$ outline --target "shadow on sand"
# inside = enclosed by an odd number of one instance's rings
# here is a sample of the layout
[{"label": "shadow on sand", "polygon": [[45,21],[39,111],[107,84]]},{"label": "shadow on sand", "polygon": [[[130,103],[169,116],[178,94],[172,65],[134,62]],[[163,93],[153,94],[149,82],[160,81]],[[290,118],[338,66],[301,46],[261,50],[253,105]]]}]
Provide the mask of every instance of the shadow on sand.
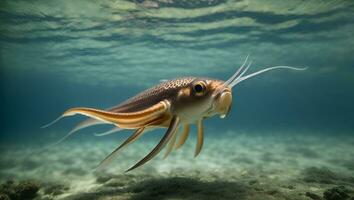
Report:
[{"label": "shadow on sand", "polygon": [[104,186],[95,192],[89,193],[79,194],[65,198],[66,199],[73,199],[77,200],[86,199],[99,199],[105,197],[107,198],[112,197],[117,197],[121,196],[125,199],[138,200],[156,200],[173,199],[196,200],[207,199],[240,200],[245,199],[248,189],[247,187],[239,183],[233,182],[217,181],[207,182],[196,179],[181,177],[174,177],[170,178],[155,178],[146,180],[119,188],[106,187]]},{"label": "shadow on sand", "polygon": [[238,183],[232,182],[219,181],[209,182],[205,182],[198,180],[190,178],[183,178],[173,177],[175,178],[155,179],[148,180],[135,184],[128,189],[134,194],[131,199],[136,200],[161,200],[174,198],[181,199],[193,200],[202,199],[228,199],[232,200],[243,199],[246,193],[246,187]]}]

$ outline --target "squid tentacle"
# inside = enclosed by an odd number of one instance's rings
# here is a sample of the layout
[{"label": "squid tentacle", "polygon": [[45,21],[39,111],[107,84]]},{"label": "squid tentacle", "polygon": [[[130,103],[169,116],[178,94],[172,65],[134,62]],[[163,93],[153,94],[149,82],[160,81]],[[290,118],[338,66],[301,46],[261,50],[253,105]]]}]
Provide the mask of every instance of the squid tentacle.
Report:
[{"label": "squid tentacle", "polygon": [[121,128],[134,129],[138,128],[143,125],[153,120],[158,118],[167,111],[169,107],[169,103],[166,101],[162,101],[144,110],[135,112],[125,113],[118,113],[90,108],[72,108],[65,112],[62,116],[71,116],[77,114],[84,115],[108,123],[114,124]]},{"label": "squid tentacle", "polygon": [[131,143],[138,139],[143,133],[145,128],[143,127],[138,129],[128,138],[119,146],[112,152],[103,160],[101,162],[98,166],[97,169],[100,169],[107,165],[108,163],[112,161],[114,157],[116,157],[121,149]]},{"label": "squid tentacle", "polygon": [[[102,124],[106,124],[106,122],[95,119],[89,118],[91,119],[87,119],[79,123],[67,133],[67,135],[63,137],[59,143],[59,141],[54,145],[56,145],[62,142],[70,136],[80,130],[93,126]],[[116,112],[124,112],[125,108],[129,107],[127,106],[129,105],[122,106],[120,103],[119,105],[106,109],[107,111]],[[64,116],[60,116],[60,117],[46,125],[45,125],[40,128],[46,128],[52,125],[60,120]],[[102,136],[104,135],[99,135]],[[118,131],[117,129],[116,131]]]},{"label": "squid tentacle", "polygon": [[117,132],[124,130],[124,129],[117,127],[115,127],[107,131],[100,133],[94,133],[94,136],[98,136],[99,137],[104,136]]},{"label": "squid tentacle", "polygon": [[97,125],[103,124],[107,124],[105,122],[94,119],[89,119],[85,120],[78,124],[73,128],[72,128],[68,134],[69,135],[70,135],[82,129]]},{"label": "squid tentacle", "polygon": [[246,64],[248,60],[249,56],[248,54],[243,64],[238,69],[228,80],[224,82],[224,86],[226,86],[230,84],[235,78],[237,78],[243,68]]},{"label": "squid tentacle", "polygon": [[194,157],[197,157],[201,151],[202,147],[203,147],[204,137],[204,130],[202,120],[198,120],[197,125],[198,130],[197,137],[197,143],[195,151]]},{"label": "squid tentacle", "polygon": [[287,66],[276,66],[272,67],[266,68],[250,74],[245,76],[242,75],[245,73],[243,73],[237,78],[229,84],[229,87],[232,88],[236,85],[243,81],[258,75],[271,70],[278,69],[287,69],[296,70],[300,71],[308,69],[306,68],[308,67],[300,68],[293,67]]},{"label": "squid tentacle", "polygon": [[176,130],[172,136],[172,137],[169,142],[166,152],[163,158],[164,159],[166,159],[173,149],[174,146],[176,141],[176,137],[178,133],[178,130]]},{"label": "squid tentacle", "polygon": [[190,130],[190,126],[189,124],[185,124],[183,130],[182,134],[180,136],[179,140],[176,145],[175,148],[175,149],[179,149],[186,141],[189,135]]},{"label": "squid tentacle", "polygon": [[44,127],[50,126],[62,118],[67,116],[71,116],[77,114],[81,114],[92,118],[96,121],[84,121],[62,138],[56,142],[44,147],[41,151],[51,148],[59,144],[68,138],[72,134],[80,129],[84,128],[84,126],[90,126],[95,123],[108,123],[113,124],[117,126],[122,129],[136,129],[149,124],[154,123],[160,123],[155,120],[161,120],[161,116],[168,110],[170,105],[168,101],[162,101],[146,109],[139,111],[135,112],[121,113],[117,113],[110,111],[96,109],[90,108],[73,108],[68,110],[58,118]]},{"label": "squid tentacle", "polygon": [[171,138],[174,133],[179,125],[180,120],[179,117],[175,116],[172,117],[169,127],[165,134],[160,141],[150,153],[133,166],[129,168],[129,169],[125,171],[128,172],[144,164],[150,160],[157,155]]}]

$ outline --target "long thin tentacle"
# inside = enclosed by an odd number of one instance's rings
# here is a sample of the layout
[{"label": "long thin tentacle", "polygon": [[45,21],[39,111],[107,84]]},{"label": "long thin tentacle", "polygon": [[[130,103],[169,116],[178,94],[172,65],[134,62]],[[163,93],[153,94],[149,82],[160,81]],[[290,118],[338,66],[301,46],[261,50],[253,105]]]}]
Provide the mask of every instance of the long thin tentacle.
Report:
[{"label": "long thin tentacle", "polygon": [[138,129],[128,138],[119,146],[112,152],[98,165],[97,169],[100,169],[107,165],[110,162],[118,155],[119,151],[120,150],[124,147],[138,139],[143,133],[144,129],[144,127]]},{"label": "long thin tentacle", "polygon": [[171,152],[174,146],[176,141],[176,137],[178,133],[178,130],[176,130],[172,136],[172,137],[169,142],[167,148],[167,149],[164,155],[163,159],[166,159]]},{"label": "long thin tentacle", "polygon": [[237,70],[228,80],[224,82],[222,86],[218,88],[220,89],[216,90],[215,94],[217,94],[222,91],[224,87],[229,85],[231,83],[236,79],[238,78],[241,72],[245,66],[248,60],[249,56],[248,54],[244,62]]},{"label": "long thin tentacle", "polygon": [[[87,127],[80,126],[82,127],[72,129],[72,130],[63,137],[56,142],[55,142],[51,144],[44,148],[46,149],[51,148],[63,142],[64,141],[70,136],[74,133],[81,129],[85,128]],[[95,124],[105,124],[105,122],[95,121]],[[88,125],[86,126],[92,126],[92,124]]]},{"label": "long thin tentacle", "polygon": [[283,69],[300,70],[304,70],[308,69],[306,67],[304,68],[298,68],[286,66],[274,66],[276,67],[272,67],[266,68],[264,69],[253,73],[242,77],[241,75],[238,79],[237,79],[229,84],[229,85],[231,88],[243,81],[260,74],[271,70],[278,69]]},{"label": "long thin tentacle", "polygon": [[102,133],[96,133],[93,135],[98,136],[100,137],[101,136],[105,136],[116,132],[124,130],[124,129],[117,127],[115,127],[111,129]]},{"label": "long thin tentacle", "polygon": [[239,74],[243,68],[246,64],[248,60],[249,56],[248,54],[244,62],[241,66],[242,67],[239,67],[237,71],[226,81],[225,82],[224,84],[227,85],[231,83],[236,77],[238,77]]},{"label": "long thin tentacle", "polygon": [[46,128],[50,126],[51,126],[56,123],[64,117],[65,116],[60,116],[58,117],[54,120],[50,122],[49,123],[42,126],[40,127],[42,128]]},{"label": "long thin tentacle", "polygon": [[[69,131],[66,135],[56,142],[52,144],[51,144],[46,148],[50,148],[55,146],[61,143],[67,139],[68,137],[72,135],[78,131],[88,127],[95,126],[93,125],[107,124],[106,122],[95,119],[88,119],[84,121],[83,121],[75,126],[74,128]],[[41,127],[42,128],[47,128],[47,127],[52,125],[58,121],[65,116],[63,116],[63,115],[61,116],[52,122],[46,125]]]},{"label": "long thin tentacle", "polygon": [[190,130],[190,126],[189,124],[185,124],[183,129],[183,133],[181,134],[179,139],[175,147],[175,149],[179,149],[186,141],[189,135]]},{"label": "long thin tentacle", "polygon": [[157,155],[170,139],[173,134],[176,130],[179,124],[180,120],[177,116],[173,116],[171,120],[170,125],[168,129],[163,137],[160,141],[150,153],[137,163],[126,171],[127,172],[128,172],[142,165],[150,160]]},{"label": "long thin tentacle", "polygon": [[204,135],[203,137],[204,133],[204,130],[202,120],[199,120],[197,123],[198,132],[197,137],[197,147],[196,145],[195,155],[193,156],[197,157],[201,151],[203,145]]},{"label": "long thin tentacle", "polygon": [[87,128],[93,126],[102,124],[106,124],[106,122],[94,119],[88,118],[90,119],[87,119],[83,121],[78,124],[71,130],[69,130],[71,131],[67,134],[70,135],[76,132],[85,128]]},{"label": "long thin tentacle", "polygon": [[237,82],[248,70],[252,64],[252,61],[250,61],[246,68],[241,72],[243,73],[240,73],[238,77],[233,80],[232,82]]}]

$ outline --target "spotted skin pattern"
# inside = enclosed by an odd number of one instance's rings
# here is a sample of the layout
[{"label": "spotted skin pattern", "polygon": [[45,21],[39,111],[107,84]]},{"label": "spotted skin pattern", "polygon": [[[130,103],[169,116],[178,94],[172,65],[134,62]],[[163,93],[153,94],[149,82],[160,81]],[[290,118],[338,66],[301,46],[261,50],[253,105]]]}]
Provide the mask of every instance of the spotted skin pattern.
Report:
[{"label": "spotted skin pattern", "polygon": [[165,99],[170,99],[175,97],[177,93],[178,90],[189,85],[196,79],[198,78],[194,77],[183,77],[177,79],[166,81],[157,85],[156,86],[146,90],[127,100],[118,106],[117,109],[116,109],[112,111],[127,112],[132,112],[146,108],[161,101]]}]

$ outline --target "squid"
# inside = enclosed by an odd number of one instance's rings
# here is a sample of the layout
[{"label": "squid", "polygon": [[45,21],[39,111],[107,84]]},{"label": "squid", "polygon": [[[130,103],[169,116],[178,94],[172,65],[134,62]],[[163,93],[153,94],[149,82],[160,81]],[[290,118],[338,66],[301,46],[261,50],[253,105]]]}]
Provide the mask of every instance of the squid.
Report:
[{"label": "squid", "polygon": [[194,155],[195,157],[199,155],[203,146],[204,135],[203,120],[218,114],[222,118],[226,117],[230,112],[232,103],[232,88],[243,81],[268,71],[279,69],[304,70],[307,68],[298,68],[286,66],[278,66],[266,68],[256,72],[246,75],[245,74],[250,67],[252,62],[248,62],[248,55],[244,62],[228,80],[224,81],[210,78],[192,77],[184,77],[162,82],[156,86],[146,90],[127,100],[115,107],[103,110],[93,108],[81,107],[72,108],[66,111],[57,119],[46,126],[49,126],[62,118],[79,114],[91,118],[79,124],[63,138],[54,144],[58,144],[74,133],[81,129],[100,124],[112,124],[116,127],[106,133],[98,134],[100,136],[110,134],[113,132],[128,129],[134,130],[134,132],[99,164],[98,168],[104,167],[119,154],[122,149],[136,140],[149,130],[153,130],[157,128],[163,128],[167,129],[165,133],[156,146],[142,159],[125,172],[138,168],[159,154],[165,146],[167,149],[164,158],[168,156],[173,149],[179,149],[186,141],[189,135],[191,125],[196,124],[197,128],[197,140]]}]

